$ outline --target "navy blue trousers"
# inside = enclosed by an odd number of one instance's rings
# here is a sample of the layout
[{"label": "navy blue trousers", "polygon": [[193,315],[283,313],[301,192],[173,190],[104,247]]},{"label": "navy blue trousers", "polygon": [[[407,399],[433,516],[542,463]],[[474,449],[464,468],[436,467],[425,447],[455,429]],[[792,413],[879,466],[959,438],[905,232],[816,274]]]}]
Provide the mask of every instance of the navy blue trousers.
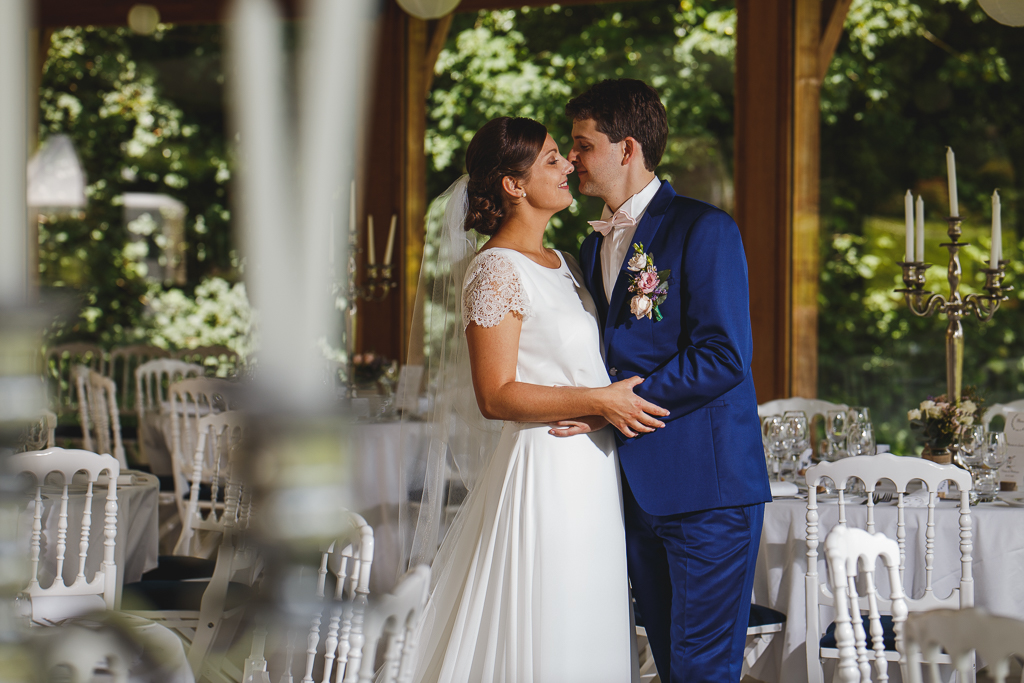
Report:
[{"label": "navy blue trousers", "polygon": [[740,679],[754,574],[764,513],[764,504],[715,509],[665,516],[651,515],[641,510],[622,476],[629,576],[637,612],[637,621],[645,626],[660,678],[666,683],[737,683]]}]

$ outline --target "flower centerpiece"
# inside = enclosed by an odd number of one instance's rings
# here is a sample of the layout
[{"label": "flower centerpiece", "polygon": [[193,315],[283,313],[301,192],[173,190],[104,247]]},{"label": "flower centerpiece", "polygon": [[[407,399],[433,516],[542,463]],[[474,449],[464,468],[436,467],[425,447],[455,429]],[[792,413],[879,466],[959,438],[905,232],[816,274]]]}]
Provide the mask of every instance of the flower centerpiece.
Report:
[{"label": "flower centerpiece", "polygon": [[925,447],[925,456],[934,456],[946,453],[950,447],[956,444],[966,428],[980,421],[984,401],[972,386],[965,390],[959,405],[950,402],[945,394],[921,402],[918,408],[907,411],[911,429],[918,433]]}]

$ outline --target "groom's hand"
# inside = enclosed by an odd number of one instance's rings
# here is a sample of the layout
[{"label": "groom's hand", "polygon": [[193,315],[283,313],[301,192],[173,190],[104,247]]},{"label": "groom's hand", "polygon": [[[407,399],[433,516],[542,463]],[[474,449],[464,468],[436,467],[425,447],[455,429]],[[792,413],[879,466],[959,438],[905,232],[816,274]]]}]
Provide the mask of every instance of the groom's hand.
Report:
[{"label": "groom's hand", "polygon": [[666,425],[657,418],[669,416],[669,411],[646,400],[633,393],[633,388],[644,381],[643,377],[635,376],[614,383],[600,390],[603,394],[601,415],[612,425],[628,438],[634,437],[639,433],[649,433]]},{"label": "groom's hand", "polygon": [[607,420],[601,416],[594,415],[559,421],[552,424],[552,429],[549,430],[549,434],[560,437],[566,437],[581,434],[595,432],[605,427],[609,424]]}]

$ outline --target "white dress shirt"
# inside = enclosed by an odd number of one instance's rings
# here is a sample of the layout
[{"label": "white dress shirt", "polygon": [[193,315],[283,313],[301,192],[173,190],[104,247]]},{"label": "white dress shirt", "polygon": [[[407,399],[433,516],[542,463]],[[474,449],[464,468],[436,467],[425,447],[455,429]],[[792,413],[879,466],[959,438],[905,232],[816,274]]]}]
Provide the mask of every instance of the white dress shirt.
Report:
[{"label": "white dress shirt", "polygon": [[[636,226],[614,228],[604,237],[600,255],[606,299],[610,303],[613,290],[627,253],[631,248]],[[660,187],[661,182],[656,176],[640,191],[626,200],[618,210],[623,211],[635,219],[638,225],[644,213]],[[608,221],[614,212],[606,204],[600,219]]]}]

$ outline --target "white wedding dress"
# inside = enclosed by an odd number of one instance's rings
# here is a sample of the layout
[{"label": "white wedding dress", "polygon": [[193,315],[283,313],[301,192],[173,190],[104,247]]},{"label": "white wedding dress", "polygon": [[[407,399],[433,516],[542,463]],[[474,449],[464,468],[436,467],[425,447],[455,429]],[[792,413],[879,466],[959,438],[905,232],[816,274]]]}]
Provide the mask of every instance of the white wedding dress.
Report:
[{"label": "white wedding dress", "polygon": [[[611,428],[563,439],[548,434],[549,425],[505,422],[496,451],[463,505],[461,522],[445,538],[434,567],[436,584],[425,612],[415,681],[426,683],[622,683],[636,679],[618,462]],[[546,268],[513,250],[496,248],[483,251],[469,266],[463,291],[463,322],[493,327],[511,310],[522,316],[516,377],[521,382],[552,386],[603,386],[609,383],[601,354],[597,313],[576,262],[560,253],[560,268]]]}]

